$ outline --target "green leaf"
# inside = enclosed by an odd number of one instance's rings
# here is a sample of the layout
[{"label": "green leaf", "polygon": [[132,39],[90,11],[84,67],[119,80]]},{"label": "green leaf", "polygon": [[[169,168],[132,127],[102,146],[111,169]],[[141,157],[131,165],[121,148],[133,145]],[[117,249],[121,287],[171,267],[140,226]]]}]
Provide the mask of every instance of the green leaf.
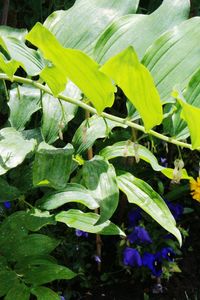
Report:
[{"label": "green leaf", "polygon": [[56,220],[59,222],[65,223],[68,227],[79,229],[90,233],[98,233],[104,235],[120,235],[125,236],[124,232],[117,226],[109,221],[107,221],[99,225],[95,225],[97,222],[100,216],[98,214],[92,213],[83,213],[82,211],[74,209],[71,209],[67,211],[62,211],[62,212],[56,215]]},{"label": "green leaf", "polygon": [[[72,104],[67,102],[61,101],[46,93],[42,98],[42,107],[43,111],[42,122],[42,133],[44,137],[46,142],[50,144],[57,140],[58,136],[62,137],[62,133],[70,120],[72,120],[78,108],[78,107]],[[80,90],[70,81],[69,81],[65,90],[64,95],[74,99],[80,99],[81,95]]]},{"label": "green leaf", "polygon": [[50,289],[49,288],[40,286],[41,287],[36,287],[31,289],[31,293],[37,297],[37,300],[60,300],[60,297],[54,292]]},{"label": "green leaf", "polygon": [[155,39],[157,39],[162,33],[178,24],[187,19],[189,12],[190,4],[189,0],[164,0],[162,4],[156,11],[149,15],[132,15],[124,16],[115,20],[103,33],[99,38],[95,46],[94,55],[98,62],[103,63],[111,57],[115,55],[129,46],[132,45],[138,54],[139,58],[142,58],[145,52]]},{"label": "green leaf", "polygon": [[75,2],[75,5],[70,9],[66,11],[57,11],[52,13],[47,19],[44,24],[57,38],[64,47],[80,49],[86,53],[91,54],[96,40],[106,27],[109,24],[114,20],[123,15],[136,12],[138,6],[139,0],[122,0],[124,1],[114,0],[110,1],[104,0],[92,0],[94,1],[86,0],[80,0]]},{"label": "green leaf", "polygon": [[49,210],[55,209],[67,203],[73,202],[77,202],[82,204],[86,206],[90,209],[95,209],[99,207],[98,201],[94,199],[89,190],[88,190],[83,186],[79,184],[74,183],[70,183],[68,184],[67,184],[65,189],[57,192],[50,193],[45,195],[39,200],[36,203],[37,206],[42,209]]},{"label": "green leaf", "polygon": [[14,300],[12,299],[19,300],[29,300],[30,298],[30,289],[23,283],[21,283],[17,282],[9,291],[4,299],[7,300]]},{"label": "green leaf", "polygon": [[84,121],[76,131],[72,140],[72,143],[77,153],[81,154],[82,153],[93,146],[93,145],[97,139],[102,138],[108,137],[112,129],[116,127],[121,127],[126,128],[127,126],[121,124],[107,119],[106,120],[103,118],[96,115],[95,115],[90,118]]},{"label": "green leaf", "polygon": [[162,121],[163,117],[162,112],[162,106],[160,98],[157,90],[154,84],[153,79],[150,73],[139,61],[136,53],[132,47],[129,47],[106,62],[100,70],[109,76],[114,79],[115,83],[121,88],[127,97],[136,108],[138,111],[144,123],[145,127],[147,131],[156,125],[159,125]]},{"label": "green leaf", "polygon": [[10,109],[10,114],[9,119],[11,126],[17,129],[18,130],[22,130],[24,129],[26,124],[30,119],[33,113],[37,111],[41,108],[40,101],[41,96],[40,93],[39,89],[38,89],[31,87],[22,86],[18,86],[18,87],[11,90],[10,92],[10,96],[8,104]]},{"label": "green leaf", "polygon": [[42,212],[39,210],[35,208],[26,213],[25,218],[25,222],[24,224],[27,229],[31,231],[37,231],[41,229],[43,227],[47,225],[54,225],[56,224],[54,216],[49,214],[49,212]]},{"label": "green leaf", "polygon": [[182,108],[181,117],[182,118],[186,121],[189,129],[192,143],[192,148],[195,149],[200,149],[200,138],[199,134],[200,126],[200,108],[195,107],[185,102],[185,100],[181,94],[180,92],[175,91],[174,90],[173,95],[179,102]]},{"label": "green leaf", "polygon": [[[187,103],[200,108],[200,79],[199,81],[200,75],[200,68],[192,77],[183,93],[183,96]],[[181,105],[179,105],[176,112],[173,114],[172,119],[172,125],[170,121],[170,126],[166,127],[171,136],[175,136],[174,137],[179,140],[182,139],[186,139],[190,134],[187,125],[186,121],[182,120],[180,114],[181,116]]]},{"label": "green leaf", "polygon": [[60,189],[65,187],[69,178],[71,168],[73,149],[70,144],[63,148],[56,148],[47,144],[43,142],[39,145],[39,147],[35,157],[33,168],[33,184],[36,186],[47,186],[52,187],[56,189]]},{"label": "green leaf", "polygon": [[0,132],[0,175],[4,174],[5,173],[9,170],[15,167],[23,162],[27,155],[34,151],[36,145],[36,141],[32,139],[30,140],[25,140],[22,136],[22,134],[11,127],[7,127],[9,128],[3,128]]},{"label": "green leaf", "polygon": [[94,199],[99,203],[100,207],[100,217],[97,223],[98,224],[104,223],[106,221],[112,216],[116,209],[118,205],[119,197],[119,192],[116,181],[116,175],[114,167],[106,161],[102,159],[102,157],[96,156],[91,160],[85,162],[82,169],[82,179],[83,183],[87,188],[90,192]]},{"label": "green leaf", "polygon": [[[30,235],[23,237],[20,241],[16,241],[14,253],[12,255],[15,260],[19,260],[27,256],[35,256],[48,254],[54,250],[58,245],[59,241],[55,239],[45,235],[39,234],[30,234]],[[10,253],[13,252],[13,249],[10,249],[9,253],[7,253],[7,256],[12,254]]]},{"label": "green leaf", "polygon": [[26,283],[36,285],[40,285],[57,280],[65,279],[68,280],[74,278],[77,274],[73,272],[73,271],[66,267],[45,261],[41,264],[37,261],[35,265],[34,264],[22,266],[22,268],[18,270],[19,273],[19,271],[24,274],[24,278]]},{"label": "green leaf", "polygon": [[17,281],[18,280],[17,276],[15,272],[11,271],[5,269],[5,270],[1,268],[0,275],[0,297],[1,297],[8,293],[8,292]]},{"label": "green leaf", "polygon": [[45,64],[39,53],[35,50],[28,48],[25,43],[25,35],[27,34],[27,30],[23,29],[18,29],[6,26],[0,26],[0,46],[2,46],[13,61],[17,61],[18,65],[22,66],[27,73],[32,76],[39,74],[42,69],[44,68]]},{"label": "green leaf", "polygon": [[200,17],[195,17],[197,18],[192,18],[180,24],[164,34],[157,40],[155,41],[147,51],[142,61],[144,65],[148,68],[154,78],[155,84],[158,89],[160,96],[162,100],[169,100],[173,87],[178,84],[181,89],[185,88],[192,75],[199,69],[200,61],[200,54],[199,56],[200,48],[199,40],[200,38],[200,33],[199,29],[200,25]]},{"label": "green leaf", "polygon": [[21,64],[18,62],[14,60],[8,60],[4,59],[4,58],[1,54],[0,52],[0,70],[2,70],[9,78],[11,81],[13,78],[13,76],[14,74]]},{"label": "green leaf", "polygon": [[10,185],[7,181],[2,178],[0,178],[0,202],[8,201],[12,201],[15,200],[20,196],[21,192],[14,186]]},{"label": "green leaf", "polygon": [[[160,165],[159,164],[156,157],[154,156],[152,152],[145,147],[139,144],[134,143],[129,140],[127,141],[123,141],[116,143],[101,150],[99,154],[106,160],[109,160],[118,157],[125,157],[132,156],[137,157],[145,161],[150,164],[154,171],[161,171],[164,175],[171,179],[173,179],[173,172],[174,170],[170,168],[166,168]],[[191,179],[191,178],[187,173],[187,172],[184,168],[182,171],[182,179]]]},{"label": "green leaf", "polygon": [[105,107],[109,107],[113,105],[115,88],[110,79],[104,74],[98,70],[98,64],[88,56],[79,50],[71,49],[64,49],[61,45],[52,34],[52,33],[39,23],[37,23],[26,37],[30,42],[38,47],[42,51],[45,58],[51,62],[51,66],[48,66],[39,74],[51,89],[55,97],[66,88],[67,77],[78,86],[85,95],[93,104],[98,111],[98,112],[102,112]]},{"label": "green leaf", "polygon": [[129,173],[122,173],[117,179],[118,185],[121,191],[126,194],[128,201],[135,204],[139,206],[166,230],[174,235],[177,239],[181,246],[182,242],[181,235],[179,231],[176,226],[176,223],[169,209],[164,201],[147,183],[142,180],[135,177]]}]

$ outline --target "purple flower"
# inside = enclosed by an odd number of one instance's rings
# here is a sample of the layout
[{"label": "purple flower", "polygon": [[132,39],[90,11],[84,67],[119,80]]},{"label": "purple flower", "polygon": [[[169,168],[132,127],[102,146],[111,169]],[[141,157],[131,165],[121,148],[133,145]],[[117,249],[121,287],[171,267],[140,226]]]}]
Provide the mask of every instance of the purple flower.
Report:
[{"label": "purple flower", "polygon": [[66,300],[64,296],[60,296],[60,300]]},{"label": "purple flower", "polygon": [[168,158],[165,158],[161,157],[160,160],[161,164],[163,167],[167,167],[168,166],[167,159]]},{"label": "purple flower", "polygon": [[128,218],[130,227],[132,227],[136,226],[141,219],[141,210],[142,209],[138,208],[134,210],[132,210],[132,211],[128,213]]},{"label": "purple flower", "polygon": [[149,234],[145,228],[141,226],[136,226],[133,231],[129,236],[128,234],[128,240],[132,243],[137,242],[148,243],[152,243],[152,241],[149,235]]},{"label": "purple flower", "polygon": [[79,237],[83,237],[88,238],[88,232],[83,231],[78,229],[76,229],[75,232],[76,236]]},{"label": "purple flower", "polygon": [[164,247],[160,252],[163,259],[165,259],[171,262],[172,261],[174,260],[175,254],[174,250],[170,247]]},{"label": "purple flower", "polygon": [[183,207],[181,204],[171,202],[167,201],[166,202],[166,203],[171,212],[175,219],[176,220],[180,219],[183,213],[184,208]]},{"label": "purple flower", "polygon": [[162,263],[161,256],[159,252],[155,254],[149,253],[147,252],[143,254],[142,260],[143,266],[145,266],[149,268],[153,275],[157,277],[161,276],[162,272]]},{"label": "purple flower", "polygon": [[94,255],[94,259],[97,263],[101,263],[101,259],[98,255]]},{"label": "purple flower", "polygon": [[12,208],[11,207],[11,202],[10,201],[6,201],[3,203],[5,208],[8,209]]},{"label": "purple flower", "polygon": [[128,247],[127,246],[124,250],[123,255],[123,264],[127,266],[135,267],[136,266],[140,266],[138,267],[142,266],[142,260],[140,255],[138,251],[135,249]]}]

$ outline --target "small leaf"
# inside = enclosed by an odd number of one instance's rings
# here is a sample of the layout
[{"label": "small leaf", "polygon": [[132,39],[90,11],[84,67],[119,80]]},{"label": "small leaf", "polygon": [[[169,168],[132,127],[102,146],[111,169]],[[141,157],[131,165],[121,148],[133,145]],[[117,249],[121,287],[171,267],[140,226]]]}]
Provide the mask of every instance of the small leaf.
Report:
[{"label": "small leaf", "polygon": [[38,47],[43,53],[45,58],[50,61],[53,65],[45,67],[40,75],[51,89],[55,97],[66,88],[67,77],[79,87],[80,89],[93,104],[99,113],[103,111],[105,107],[109,107],[113,105],[115,88],[110,79],[104,74],[98,70],[98,64],[88,56],[79,50],[63,48],[52,33],[38,22],[25,38]]},{"label": "small leaf", "polygon": [[145,127],[147,131],[156,125],[159,125],[162,121],[163,117],[162,110],[162,106],[160,98],[152,77],[149,71],[139,61],[136,53],[133,48],[134,47],[129,47],[106,62],[100,70],[112,78],[113,78],[116,83],[123,91],[127,97],[136,108],[138,111],[144,123]]},{"label": "small leaf", "polygon": [[117,186],[116,179],[116,175],[114,167],[106,161],[99,157],[95,156],[93,159],[88,161],[84,163],[82,171],[82,179],[84,184],[90,192],[94,199],[99,203],[100,207],[100,218],[96,224],[100,224],[108,220],[112,216],[116,209],[118,205],[119,197],[119,190]]},{"label": "small leaf", "polygon": [[52,187],[56,189],[60,189],[65,187],[69,178],[70,173],[71,169],[72,158],[73,148],[69,143],[65,148],[56,148],[47,144],[43,142],[39,146],[39,147],[35,157],[33,168],[33,184],[36,186],[47,186]]},{"label": "small leaf", "polygon": [[95,225],[97,222],[100,216],[98,214],[92,213],[83,213],[82,211],[74,209],[71,209],[67,211],[62,211],[62,212],[56,215],[56,220],[59,222],[65,223],[68,227],[79,229],[90,233],[98,233],[104,235],[120,235],[125,236],[124,232],[117,226],[109,221],[107,221],[99,225]]},{"label": "small leaf", "polygon": [[0,55],[0,70],[2,70],[9,78],[11,81],[13,78],[13,76],[14,74],[21,64],[18,62],[14,60],[8,60],[10,61],[5,60],[1,54]]},{"label": "small leaf", "polygon": [[67,203],[73,202],[77,202],[82,204],[86,206],[90,209],[94,209],[99,207],[99,205],[97,201],[93,198],[89,190],[88,190],[83,186],[79,184],[73,183],[68,183],[65,189],[57,192],[50,193],[45,195],[39,200],[36,203],[37,206],[42,209],[49,210],[55,209]]},{"label": "small leaf", "polygon": [[175,220],[166,204],[159,194],[156,193],[147,183],[142,180],[135,177],[129,173],[123,173],[117,178],[118,185],[121,191],[125,193],[129,202],[135,204],[139,206],[166,230],[171,233],[176,237],[180,244],[182,244],[182,240],[180,232],[177,228]]},{"label": "small leaf", "polygon": [[190,133],[192,144],[193,149],[199,149],[200,147],[200,135],[198,134],[200,130],[200,108],[195,107],[185,102],[185,100],[181,94],[182,93],[175,91],[174,90],[173,95],[179,102],[182,108],[181,116],[187,123]]}]

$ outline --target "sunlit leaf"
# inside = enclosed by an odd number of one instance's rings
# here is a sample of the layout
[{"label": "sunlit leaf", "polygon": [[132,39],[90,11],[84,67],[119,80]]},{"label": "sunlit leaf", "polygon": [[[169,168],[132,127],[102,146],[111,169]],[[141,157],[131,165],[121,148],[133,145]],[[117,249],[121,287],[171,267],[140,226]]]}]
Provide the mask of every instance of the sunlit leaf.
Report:
[{"label": "sunlit leaf", "polygon": [[130,46],[125,50],[113,57],[105,63],[101,69],[101,71],[113,78],[116,83],[123,91],[127,97],[134,105],[138,111],[144,123],[145,127],[147,131],[156,125],[159,125],[161,122],[163,117],[162,112],[162,106],[160,98],[152,77],[148,70],[139,62],[137,55],[133,48]]}]

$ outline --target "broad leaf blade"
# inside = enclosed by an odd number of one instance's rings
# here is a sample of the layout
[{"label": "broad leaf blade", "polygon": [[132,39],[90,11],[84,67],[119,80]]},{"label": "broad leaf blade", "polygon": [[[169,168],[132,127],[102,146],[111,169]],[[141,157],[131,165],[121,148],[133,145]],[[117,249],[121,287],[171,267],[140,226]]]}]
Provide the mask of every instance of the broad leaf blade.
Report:
[{"label": "broad leaf blade", "polygon": [[72,140],[72,143],[76,151],[76,153],[80,154],[82,153],[91,147],[92,147],[95,142],[98,138],[103,138],[108,137],[113,128],[117,127],[121,127],[125,128],[128,127],[117,122],[111,121],[106,119],[106,120],[101,117],[95,115],[90,118],[84,121],[76,131]]},{"label": "broad leaf blade", "polygon": [[1,268],[0,275],[0,297],[1,297],[8,293],[8,292],[18,280],[17,275],[14,271],[12,271],[4,269]]},{"label": "broad leaf blade", "polygon": [[41,287],[35,287],[31,289],[31,293],[34,294],[37,298],[37,300],[60,300],[60,297],[54,292],[50,289],[49,288],[40,286]]},{"label": "broad leaf blade", "polygon": [[113,105],[115,88],[110,79],[104,74],[98,70],[98,64],[88,56],[79,50],[71,49],[64,49],[61,45],[52,34],[52,33],[39,23],[37,23],[29,33],[26,38],[43,52],[44,57],[50,61],[53,65],[45,68],[40,75],[50,88],[55,96],[56,96],[65,89],[66,85],[67,77],[78,86],[85,95],[93,104],[98,111],[98,112],[102,112],[105,107],[109,107]]},{"label": "broad leaf blade", "polygon": [[30,140],[25,140],[22,136],[22,134],[11,127],[9,127],[1,130],[0,131],[0,158],[1,156],[0,165],[0,175],[4,174],[5,173],[10,169],[15,167],[23,162],[27,155],[34,151],[36,145],[36,141],[32,139]]},{"label": "broad leaf blade", "polygon": [[0,202],[11,201],[16,200],[21,194],[20,190],[16,188],[16,187],[9,184],[5,179],[1,178],[0,179]]},{"label": "broad leaf blade", "polygon": [[147,131],[156,125],[159,125],[162,121],[163,117],[162,112],[162,106],[160,98],[157,90],[154,84],[153,79],[151,75],[147,69],[139,62],[137,55],[133,48],[130,46],[125,50],[113,57],[105,63],[101,69],[101,71],[110,76],[123,91],[127,97],[137,109],[144,123],[145,127]]},{"label": "broad leaf blade", "polygon": [[145,52],[155,39],[156,39],[164,32],[185,20],[188,16],[189,12],[190,4],[189,0],[164,0],[162,4],[156,11],[149,15],[130,15],[122,17],[113,22],[103,33],[100,37],[96,44],[95,49],[95,57],[99,63],[104,63],[108,59],[126,48],[131,45],[134,47],[139,57],[142,58]]},{"label": "broad leaf blade", "polygon": [[39,200],[36,203],[39,208],[46,210],[50,210],[55,209],[67,203],[73,202],[77,202],[82,204],[89,208],[89,209],[93,209],[93,210],[99,207],[98,201],[94,199],[91,194],[89,190],[88,190],[83,186],[79,184],[73,183],[68,183],[65,189],[57,192],[50,193],[45,195]]},{"label": "broad leaf blade", "polygon": [[17,129],[18,130],[22,130],[26,127],[25,126],[30,119],[33,113],[37,111],[41,108],[40,101],[41,96],[39,90],[35,88],[26,86],[18,86],[18,87],[11,90],[10,92],[10,96],[8,104],[10,109],[10,114],[9,119],[11,126]]},{"label": "broad leaf blade", "polygon": [[69,143],[65,148],[56,148],[47,144],[43,142],[39,146],[37,151],[34,162],[33,169],[33,184],[36,186],[47,186],[52,187],[56,189],[60,189],[65,187],[69,178],[71,168],[73,148]]},{"label": "broad leaf blade", "polygon": [[90,192],[94,199],[99,203],[100,209],[100,218],[96,224],[100,224],[108,220],[112,216],[116,209],[118,205],[119,197],[119,192],[116,181],[116,175],[114,167],[106,161],[99,157],[94,157],[93,159],[84,163],[82,171],[82,179],[84,184]]},{"label": "broad leaf blade", "polygon": [[119,177],[118,175],[117,180],[119,188],[125,193],[130,203],[133,203],[139,206],[156,221],[164,228],[175,236],[181,245],[182,241],[181,235],[178,229],[177,229],[175,221],[169,209],[163,199],[145,182],[135,177],[129,173],[123,173]]},{"label": "broad leaf blade", "polygon": [[65,47],[80,49],[86,53],[91,54],[96,40],[106,27],[109,24],[114,20],[123,15],[136,12],[138,6],[139,0],[122,0],[124,1],[114,0],[110,1],[104,0],[99,1],[99,0],[80,0],[75,2],[75,4],[70,10],[64,11],[57,11],[50,15],[45,22],[44,25],[46,27],[55,35],[61,44]]},{"label": "broad leaf blade", "polygon": [[106,221],[106,222],[99,225],[95,225],[97,222],[100,216],[98,214],[92,213],[84,213],[79,210],[71,209],[67,211],[62,211],[62,212],[56,215],[56,220],[59,222],[65,223],[68,227],[79,229],[90,233],[98,233],[104,235],[120,235],[125,236],[124,232],[117,226],[109,221]]},{"label": "broad leaf blade", "polygon": [[13,285],[13,286],[9,291],[4,299],[7,300],[14,300],[12,299],[19,300],[29,300],[30,298],[30,289],[23,283],[18,282]]}]

